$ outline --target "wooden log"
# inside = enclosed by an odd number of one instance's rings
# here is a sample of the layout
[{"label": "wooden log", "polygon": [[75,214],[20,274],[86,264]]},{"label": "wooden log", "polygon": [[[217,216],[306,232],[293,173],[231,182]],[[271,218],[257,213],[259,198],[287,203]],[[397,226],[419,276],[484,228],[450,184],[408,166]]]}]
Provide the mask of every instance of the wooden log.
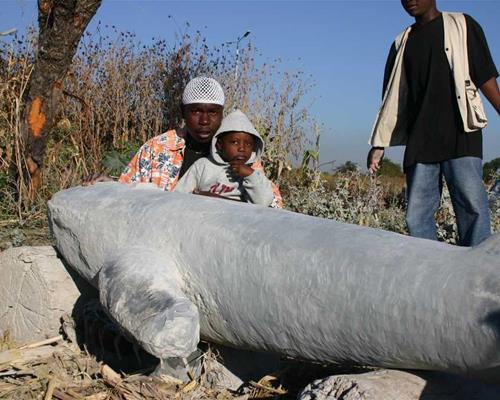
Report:
[{"label": "wooden log", "polygon": [[494,400],[500,398],[500,387],[471,380],[451,374],[427,371],[421,371],[409,372],[397,370],[380,370],[361,374],[354,374],[336,375],[312,382],[298,396],[298,400],[418,400],[422,399],[445,400]]},{"label": "wooden log", "polygon": [[65,265],[58,257],[54,248],[50,246],[24,247],[7,249],[0,254],[0,294],[0,335],[8,332],[12,340],[17,343],[23,343],[41,340],[58,335],[60,327],[60,319],[62,315],[67,314],[71,315],[78,300],[90,294],[93,289],[85,282],[66,269]]}]

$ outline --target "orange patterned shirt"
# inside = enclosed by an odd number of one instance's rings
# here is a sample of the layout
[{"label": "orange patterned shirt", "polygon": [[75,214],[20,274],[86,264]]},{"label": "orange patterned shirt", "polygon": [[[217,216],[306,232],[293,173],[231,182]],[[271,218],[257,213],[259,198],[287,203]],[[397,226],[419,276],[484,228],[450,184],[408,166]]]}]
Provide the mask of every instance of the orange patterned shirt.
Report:
[{"label": "orange patterned shirt", "polygon": [[[185,142],[184,138],[186,134],[185,130],[177,130],[173,129],[168,131],[149,140],[143,145],[132,159],[120,177],[118,182],[125,183],[137,182],[146,183],[153,183],[160,188],[167,191],[172,191],[177,183],[184,156]],[[279,208],[283,208],[283,201],[281,195],[277,186],[273,182],[272,186],[274,199],[270,207]],[[262,164],[258,161],[251,166],[255,169],[263,170]]]}]

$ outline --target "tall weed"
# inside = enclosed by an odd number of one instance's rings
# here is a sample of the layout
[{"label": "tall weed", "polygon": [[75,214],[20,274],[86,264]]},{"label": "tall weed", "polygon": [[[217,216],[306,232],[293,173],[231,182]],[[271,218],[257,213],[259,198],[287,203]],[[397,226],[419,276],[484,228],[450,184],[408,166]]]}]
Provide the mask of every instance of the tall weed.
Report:
[{"label": "tall weed", "polygon": [[181,125],[180,102],[182,91],[188,81],[195,76],[206,75],[219,79],[227,95],[226,113],[237,107],[248,113],[262,133],[268,145],[264,160],[271,178],[278,181],[284,165],[290,165],[292,158],[301,153],[306,143],[311,119],[301,101],[309,86],[298,72],[294,75],[284,72],[270,73],[282,69],[278,62],[260,65],[255,62],[256,49],[250,44],[240,50],[238,70],[240,74],[235,75],[236,63],[234,48],[225,44],[210,47],[200,31],[192,33],[188,28],[171,43],[159,38],[147,44],[140,42],[133,33],[99,25],[97,32],[110,31],[109,35],[85,33],[64,84],[64,94],[57,125],[51,133],[47,146],[44,169],[44,181],[36,203],[13,195],[24,191],[8,189],[24,183],[8,181],[13,170],[22,171],[21,165],[15,165],[14,160],[22,160],[23,146],[19,128],[24,96],[33,66],[36,46],[36,33],[32,29],[29,37],[19,37],[12,43],[0,42],[0,190],[2,197],[2,213],[22,221],[29,218],[35,208],[43,207],[46,201],[54,192],[80,183],[85,176],[92,172],[103,172],[118,175],[124,164],[143,142],[169,128]]},{"label": "tall weed", "polygon": [[[301,72],[285,72],[279,60],[260,64],[256,61],[258,52],[250,43],[241,49],[237,74],[234,48],[225,44],[210,47],[202,32],[187,29],[170,44],[160,37],[146,44],[140,42],[135,34],[100,25],[97,31],[111,31],[109,35],[85,33],[64,85],[64,96],[57,124],[50,136],[46,152],[43,185],[34,204],[16,195],[15,185],[25,184],[21,180],[15,183],[10,179],[13,170],[21,170],[21,165],[16,165],[15,160],[22,160],[23,145],[19,129],[24,97],[33,65],[36,46],[36,33],[31,29],[26,37],[19,37],[11,43],[0,42],[0,248],[27,243],[34,237],[36,242],[48,242],[45,212],[46,202],[56,191],[79,184],[90,172],[102,172],[118,176],[126,163],[142,143],[165,130],[182,124],[179,110],[181,95],[186,83],[194,76],[207,75],[218,79],[226,92],[226,113],[237,107],[249,114],[267,144],[263,159],[267,175],[281,186],[287,209],[306,214],[405,233],[404,210],[404,182],[400,178],[368,177],[358,171],[330,174],[318,172],[320,127],[309,115],[305,97],[313,83]],[[456,242],[456,227],[449,197],[445,191],[443,205],[438,214],[439,238],[452,243]],[[492,201],[493,231],[500,231],[500,208]],[[300,170],[291,167],[301,159],[304,165]]]}]

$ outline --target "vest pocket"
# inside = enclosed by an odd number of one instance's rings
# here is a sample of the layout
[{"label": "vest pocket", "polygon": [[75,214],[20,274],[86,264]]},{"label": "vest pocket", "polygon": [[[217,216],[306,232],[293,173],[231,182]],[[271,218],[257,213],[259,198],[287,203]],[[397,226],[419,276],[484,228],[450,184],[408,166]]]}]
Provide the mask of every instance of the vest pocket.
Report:
[{"label": "vest pocket", "polygon": [[479,129],[484,128],[487,124],[487,119],[481,99],[479,93],[477,89],[471,82],[470,80],[465,81],[466,85],[466,95],[467,115],[468,127],[471,129]]}]

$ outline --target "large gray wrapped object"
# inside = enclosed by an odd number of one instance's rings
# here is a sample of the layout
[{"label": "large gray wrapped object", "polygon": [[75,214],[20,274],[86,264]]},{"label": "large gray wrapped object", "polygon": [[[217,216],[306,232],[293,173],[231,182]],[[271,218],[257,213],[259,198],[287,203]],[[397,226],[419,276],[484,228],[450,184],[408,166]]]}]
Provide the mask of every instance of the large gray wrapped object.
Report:
[{"label": "large gray wrapped object", "polygon": [[199,333],[205,339],[228,346],[280,353],[299,358],[324,362],[346,362],[398,368],[432,369],[462,372],[481,371],[500,366],[500,235],[495,235],[476,248],[465,248],[253,205],[107,182],[86,188],[78,187],[57,193],[49,203],[50,221],[59,251],[73,268],[99,288],[101,300],[112,317],[150,352],[161,358],[186,356],[195,349]]}]

